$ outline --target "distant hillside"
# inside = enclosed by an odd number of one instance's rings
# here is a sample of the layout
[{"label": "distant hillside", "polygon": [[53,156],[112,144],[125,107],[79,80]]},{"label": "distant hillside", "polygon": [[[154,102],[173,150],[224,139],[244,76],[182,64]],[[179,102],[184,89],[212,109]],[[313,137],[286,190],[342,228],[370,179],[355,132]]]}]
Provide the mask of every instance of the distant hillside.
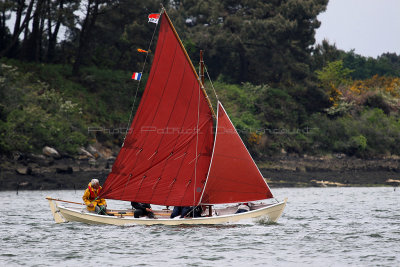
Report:
[{"label": "distant hillside", "polygon": [[[254,85],[249,83],[229,84],[220,78],[213,84],[220,100],[222,101],[243,139],[255,157],[260,160],[269,156],[283,153],[319,155],[337,153],[366,158],[393,155],[398,155],[400,150],[400,130],[399,113],[400,79],[396,77],[376,76],[362,80],[351,79],[351,70],[345,67],[342,61],[333,61],[317,72],[318,86],[295,85],[291,87],[287,86]],[[2,59],[0,67],[0,149],[3,154],[10,155],[14,152],[32,153],[41,153],[44,146],[54,147],[63,155],[76,156],[80,147],[86,147],[90,144],[101,143],[103,147],[117,151],[121,144],[131,113],[137,82],[132,80],[128,72],[90,67],[83,68],[80,76],[72,76],[72,66],[66,65],[24,63],[20,61]],[[140,101],[146,78],[144,76],[133,111],[135,111]],[[210,83],[206,85],[215,108],[215,97]]]},{"label": "distant hillside", "polygon": [[[399,136],[400,55],[385,53],[375,58],[366,58],[351,51],[345,52],[325,40],[320,44],[315,44],[315,32],[320,26],[319,15],[326,10],[328,0],[258,1],[184,1],[138,0],[119,1],[8,1],[0,5],[0,128],[0,152],[9,157],[16,153],[41,153],[44,146],[53,147],[67,157],[76,156],[78,149],[97,144],[116,153],[124,137],[124,133],[140,101],[156,48],[160,25],[164,20],[163,14],[158,24],[148,22],[148,14],[160,12],[162,2],[195,66],[199,59],[199,49],[204,50],[204,59],[215,89],[247,146],[256,159],[262,160],[275,155],[320,155],[336,153],[362,158],[383,157],[400,154]],[[143,70],[143,77],[135,99],[137,82],[130,79],[132,72]],[[207,89],[215,107],[216,102],[211,83],[207,83]]]}]

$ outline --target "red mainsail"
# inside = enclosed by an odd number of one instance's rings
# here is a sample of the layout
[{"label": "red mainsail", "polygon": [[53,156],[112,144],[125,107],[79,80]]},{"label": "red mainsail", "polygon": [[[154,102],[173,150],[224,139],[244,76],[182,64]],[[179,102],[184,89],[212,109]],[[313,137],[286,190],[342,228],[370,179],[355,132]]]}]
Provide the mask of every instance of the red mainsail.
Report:
[{"label": "red mainsail", "polygon": [[162,18],[155,55],[143,97],[136,113],[128,134],[102,190],[101,197],[121,200],[172,206],[187,206],[197,204],[203,191],[211,158],[213,143],[213,121],[212,114],[205,97],[201,90],[197,75],[170,23],[169,19],[165,13]]},{"label": "red mainsail", "polygon": [[271,192],[267,184],[264,179],[229,118],[221,103],[218,103],[217,129],[215,135],[214,149],[210,168],[208,178],[202,198],[200,203],[209,204],[216,204],[254,201],[273,197]]}]

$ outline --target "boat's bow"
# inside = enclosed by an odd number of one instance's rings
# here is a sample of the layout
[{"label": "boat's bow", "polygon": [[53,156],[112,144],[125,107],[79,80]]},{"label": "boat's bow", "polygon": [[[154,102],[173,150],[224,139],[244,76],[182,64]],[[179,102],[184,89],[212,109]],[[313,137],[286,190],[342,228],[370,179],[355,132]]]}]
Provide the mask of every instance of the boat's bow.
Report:
[{"label": "boat's bow", "polygon": [[53,216],[56,223],[60,223],[67,222],[67,220],[63,217],[58,208],[56,201],[55,201],[50,197],[46,197],[46,198],[49,202],[50,208]]}]

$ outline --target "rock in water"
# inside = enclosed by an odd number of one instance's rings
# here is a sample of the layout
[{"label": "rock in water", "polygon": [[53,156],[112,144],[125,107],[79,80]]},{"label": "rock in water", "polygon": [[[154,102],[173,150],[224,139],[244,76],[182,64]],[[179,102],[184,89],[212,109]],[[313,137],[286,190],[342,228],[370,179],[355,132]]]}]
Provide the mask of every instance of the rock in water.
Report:
[{"label": "rock in water", "polygon": [[44,155],[52,157],[56,159],[57,159],[61,158],[60,153],[59,155],[58,151],[53,148],[46,146],[45,146],[42,151]]}]

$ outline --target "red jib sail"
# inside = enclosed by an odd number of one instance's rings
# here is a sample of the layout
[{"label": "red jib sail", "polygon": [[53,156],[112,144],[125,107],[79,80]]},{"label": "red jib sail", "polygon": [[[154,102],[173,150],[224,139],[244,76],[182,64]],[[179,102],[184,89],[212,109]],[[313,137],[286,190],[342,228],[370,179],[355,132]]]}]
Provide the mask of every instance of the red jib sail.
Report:
[{"label": "red jib sail", "polygon": [[203,190],[211,158],[213,142],[213,135],[212,131],[213,121],[211,112],[204,95],[201,91],[197,76],[190,62],[186,56],[184,48],[175,34],[166,13],[162,18],[155,55],[143,97],[137,111],[122,148],[103,187],[101,197],[105,198],[173,206],[187,206],[197,204]]},{"label": "red jib sail", "polygon": [[263,199],[272,198],[272,194],[268,186],[248,151],[243,143],[236,130],[225,111],[221,103],[218,103],[217,129],[215,135],[214,149],[211,164],[207,181],[201,202],[205,204],[218,204],[225,203],[246,202]]}]

